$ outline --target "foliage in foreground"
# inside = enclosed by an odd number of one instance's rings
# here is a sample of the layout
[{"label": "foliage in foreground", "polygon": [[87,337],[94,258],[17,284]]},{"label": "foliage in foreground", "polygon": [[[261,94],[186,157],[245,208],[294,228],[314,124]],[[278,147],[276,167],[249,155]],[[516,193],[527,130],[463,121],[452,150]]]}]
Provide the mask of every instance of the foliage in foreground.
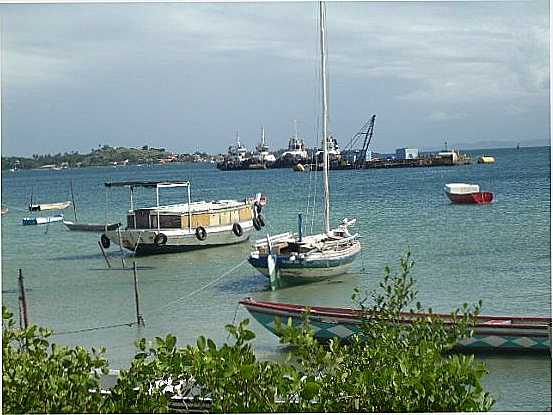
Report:
[{"label": "foliage in foreground", "polygon": [[[413,265],[408,253],[401,261],[401,271],[394,275],[386,268],[380,294],[355,292],[353,298],[363,310],[364,322],[362,334],[346,344],[333,340],[327,346],[316,342],[306,320],[302,327],[294,327],[291,321],[281,323],[282,343],[291,346],[292,351],[284,362],[257,361],[251,342],[255,336],[248,328],[248,320],[226,327],[234,341],[219,347],[211,340],[199,336],[197,344],[178,349],[176,337],[156,338],[152,345],[143,339],[136,343],[139,350],[128,370],[123,370],[117,383],[109,395],[99,393],[98,372],[107,370],[107,363],[100,353],[89,353],[80,347],[73,349],[48,344],[49,331],[34,327],[22,331],[15,328],[11,314],[3,309],[3,412],[140,412],[149,413],[169,411],[169,397],[175,393],[196,396],[196,403],[205,397],[211,401],[211,412],[348,412],[483,411],[491,409],[493,401],[483,389],[480,382],[486,372],[483,365],[474,361],[472,356],[444,354],[460,338],[468,334],[470,323],[479,310],[479,305],[470,310],[467,305],[451,314],[456,324],[450,327],[433,317],[417,318],[411,325],[401,325],[401,313],[414,302],[416,293],[410,273]],[[418,302],[414,311],[423,311]],[[370,298],[372,306],[366,305]]]}]

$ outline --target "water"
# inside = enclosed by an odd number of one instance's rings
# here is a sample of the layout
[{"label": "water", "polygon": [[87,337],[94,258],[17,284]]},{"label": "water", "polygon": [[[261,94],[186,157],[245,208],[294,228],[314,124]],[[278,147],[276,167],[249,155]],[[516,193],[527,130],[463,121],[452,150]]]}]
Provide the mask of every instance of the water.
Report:
[{"label": "water", "polygon": [[[193,343],[198,335],[206,335],[221,343],[227,339],[223,325],[249,316],[236,302],[247,295],[258,299],[324,305],[349,306],[353,287],[376,288],[386,263],[396,268],[400,257],[410,247],[414,258],[419,301],[437,311],[450,311],[465,302],[483,301],[483,313],[494,314],[551,316],[550,148],[526,148],[486,151],[498,159],[495,165],[331,172],[333,223],[345,217],[357,217],[364,249],[351,274],[323,282],[270,292],[267,281],[246,263],[220,280],[216,279],[247,256],[251,245],[246,244],[187,253],[135,258],[139,269],[140,300],[146,328],[123,327],[55,336],[55,342],[107,347],[112,368],[125,367],[134,354],[134,339],[175,333],[180,344]],[[301,174],[286,170],[220,172],[211,165],[175,165],[8,172],[2,173],[2,204],[11,210],[2,217],[2,302],[17,311],[17,269],[23,268],[31,322],[52,328],[59,333],[135,321],[135,313],[132,271],[108,270],[97,245],[98,235],[66,231],[61,223],[44,226],[21,226],[24,209],[33,190],[33,200],[46,202],[70,200],[69,184],[72,179],[80,222],[104,222],[106,214],[105,180],[191,180],[193,199],[242,198],[261,191],[270,198],[265,213],[271,234],[297,228],[297,213],[306,209],[308,194],[317,188],[317,200],[320,195],[321,173]],[[544,410],[551,406],[551,361],[549,357],[516,356],[482,357],[491,371],[484,383],[498,401],[494,410]],[[451,182],[477,183],[496,195],[496,203],[480,206],[452,205],[442,192],[443,184]],[[255,322],[251,324],[257,335],[255,346],[260,358],[279,358],[282,349],[276,338]],[[125,190],[120,189],[109,192],[109,220],[123,221],[129,198]],[[148,190],[141,190],[134,199],[140,204],[154,204],[155,196]],[[111,247],[113,265],[122,268],[117,248]],[[166,191],[165,203],[183,196],[176,191]],[[314,230],[319,230],[320,220],[314,222]],[[134,259],[126,256],[127,266]],[[65,217],[73,217],[70,208]]]}]

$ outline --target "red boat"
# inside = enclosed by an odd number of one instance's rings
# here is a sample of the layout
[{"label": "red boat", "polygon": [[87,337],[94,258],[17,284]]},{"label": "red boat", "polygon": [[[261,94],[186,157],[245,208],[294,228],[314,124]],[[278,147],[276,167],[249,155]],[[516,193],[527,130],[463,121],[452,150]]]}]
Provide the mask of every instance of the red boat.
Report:
[{"label": "red boat", "polygon": [[453,203],[462,204],[486,204],[493,201],[493,193],[489,192],[481,192],[478,185],[462,183],[451,183],[445,185],[444,190],[447,196]]}]

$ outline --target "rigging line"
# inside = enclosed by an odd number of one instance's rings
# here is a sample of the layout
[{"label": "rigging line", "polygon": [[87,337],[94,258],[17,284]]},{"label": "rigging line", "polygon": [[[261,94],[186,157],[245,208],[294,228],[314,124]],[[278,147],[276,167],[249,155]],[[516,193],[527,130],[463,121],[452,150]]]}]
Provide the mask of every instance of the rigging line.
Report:
[{"label": "rigging line", "polygon": [[220,276],[203,286],[182,297],[176,299],[154,310],[151,314],[153,315],[166,308],[170,306],[178,303],[185,299],[190,297],[205,289],[214,284],[240,267],[246,263],[248,260],[247,258],[242,261],[230,269],[225,272]]},{"label": "rigging line", "polygon": [[126,326],[131,327],[136,324],[135,322],[132,322],[128,323],[124,323],[112,325],[103,326],[88,328],[70,331],[66,331],[54,332],[53,331],[52,336],[69,334],[73,334],[78,333],[87,332],[104,329],[114,328]]}]

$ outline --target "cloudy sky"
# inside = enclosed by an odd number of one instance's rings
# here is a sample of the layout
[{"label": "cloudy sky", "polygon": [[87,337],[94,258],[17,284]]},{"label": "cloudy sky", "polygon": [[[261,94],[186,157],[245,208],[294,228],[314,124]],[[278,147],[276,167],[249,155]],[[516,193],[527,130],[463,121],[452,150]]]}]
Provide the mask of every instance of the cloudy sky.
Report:
[{"label": "cloudy sky", "polygon": [[[0,4],[1,42],[2,155],[22,155],[71,151],[87,152],[101,144],[128,146],[156,145],[178,152],[193,151],[224,152],[238,131],[242,142],[251,149],[259,139],[262,124],[272,148],[283,148],[294,131],[294,119],[309,146],[315,144],[320,116],[319,60],[316,3],[262,3]],[[406,146],[427,150],[440,149],[444,142],[469,148],[547,144],[550,139],[549,1],[545,0],[496,2],[351,2],[328,3],[327,12],[331,131],[344,146],[372,114],[377,114],[373,150],[389,151]]]}]

